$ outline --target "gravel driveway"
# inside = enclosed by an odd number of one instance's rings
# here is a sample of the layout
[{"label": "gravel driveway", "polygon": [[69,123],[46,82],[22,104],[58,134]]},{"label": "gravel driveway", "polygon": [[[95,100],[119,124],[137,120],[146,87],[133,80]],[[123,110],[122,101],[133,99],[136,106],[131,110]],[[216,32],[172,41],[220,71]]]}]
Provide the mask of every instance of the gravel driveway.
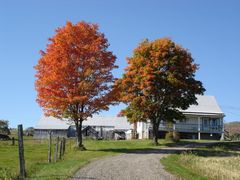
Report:
[{"label": "gravel driveway", "polygon": [[107,157],[92,162],[79,170],[71,180],[77,179],[86,180],[159,180],[163,179],[164,180],[171,180],[176,178],[164,170],[160,162],[161,158],[171,153],[171,151],[160,149],[162,150],[156,149],[157,150],[138,151],[138,152],[123,154],[115,156]]},{"label": "gravel driveway", "polygon": [[143,151],[137,151],[130,153],[121,154],[121,155],[107,157],[94,161],[80,169],[74,176],[69,179],[72,180],[78,180],[76,179],[85,180],[172,180],[177,178],[165,171],[163,167],[160,162],[160,159],[170,154],[177,153],[187,150],[191,150],[200,147],[204,147],[218,143],[216,142],[209,142],[207,143],[193,143],[183,146],[172,147],[156,149],[151,149]]}]

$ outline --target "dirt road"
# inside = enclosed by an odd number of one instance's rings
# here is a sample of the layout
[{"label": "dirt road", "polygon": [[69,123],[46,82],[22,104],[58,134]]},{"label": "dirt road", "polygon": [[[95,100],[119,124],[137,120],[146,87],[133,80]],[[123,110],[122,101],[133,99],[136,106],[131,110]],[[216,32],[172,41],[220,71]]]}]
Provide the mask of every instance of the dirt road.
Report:
[{"label": "dirt road", "polygon": [[203,143],[199,143],[195,142],[197,143],[192,143],[184,146],[170,147],[140,151],[130,152],[123,154],[115,156],[107,157],[94,161],[82,168],[76,173],[74,177],[70,178],[72,180],[78,180],[76,179],[85,180],[172,180],[177,178],[165,171],[163,167],[160,162],[160,159],[170,154],[177,153],[187,150],[194,149],[200,147],[204,147],[217,143],[215,142]]},{"label": "dirt road", "polygon": [[122,154],[120,155],[108,157],[95,161],[80,169],[75,176],[71,178],[72,180],[76,179],[87,180],[162,180],[171,180],[176,178],[164,170],[164,169],[160,162],[160,159],[169,154],[172,153],[172,150],[163,150],[155,149],[157,150],[138,151],[138,152]]}]

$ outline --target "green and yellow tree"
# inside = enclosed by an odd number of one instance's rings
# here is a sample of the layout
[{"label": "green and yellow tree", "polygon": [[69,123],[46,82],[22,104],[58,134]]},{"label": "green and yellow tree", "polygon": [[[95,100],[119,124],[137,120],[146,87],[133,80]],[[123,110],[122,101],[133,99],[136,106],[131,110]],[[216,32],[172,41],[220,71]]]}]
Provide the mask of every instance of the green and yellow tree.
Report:
[{"label": "green and yellow tree", "polygon": [[182,118],[183,116],[179,109],[187,109],[192,104],[196,104],[196,94],[202,94],[205,90],[203,87],[201,82],[195,79],[195,73],[198,69],[198,65],[194,63],[194,61],[189,51],[167,38],[159,39],[152,42],[145,40],[134,50],[132,57],[127,58],[128,66],[125,70],[125,72],[122,77],[116,83],[121,92],[121,101],[125,102],[128,105],[126,109],[122,110],[120,114],[127,117],[130,122],[145,121],[150,121],[153,128],[154,144],[158,145],[158,130],[161,119],[163,121],[173,120],[175,118]]}]

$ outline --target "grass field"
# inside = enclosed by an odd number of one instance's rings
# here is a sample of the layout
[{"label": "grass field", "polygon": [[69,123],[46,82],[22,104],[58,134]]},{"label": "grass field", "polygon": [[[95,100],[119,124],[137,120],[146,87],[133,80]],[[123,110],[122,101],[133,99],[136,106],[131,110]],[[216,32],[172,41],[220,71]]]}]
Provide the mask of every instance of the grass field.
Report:
[{"label": "grass field", "polygon": [[[56,163],[47,163],[48,147],[48,141],[44,140],[34,140],[30,138],[25,138],[24,144],[25,158],[26,163],[27,177],[31,179],[33,178],[42,179],[66,179],[70,176],[74,174],[80,167],[92,160],[100,157],[110,155],[114,155],[119,153],[141,149],[145,149],[154,148],[152,145],[150,140],[142,140],[120,141],[99,141],[89,140],[83,141],[87,149],[86,151],[79,151],[74,149],[74,140],[67,140],[66,153],[63,158]],[[18,145],[12,146],[10,141],[0,141],[0,179],[13,179],[18,177],[19,168],[18,164]],[[166,141],[160,140],[160,144],[164,145]],[[52,153],[54,153],[55,145],[54,147],[55,141],[53,141],[53,149]]]},{"label": "grass field", "polygon": [[202,180],[206,179],[227,180],[225,179],[231,180],[240,179],[240,151],[239,153],[240,147],[240,142],[227,142],[225,143],[219,143],[207,148],[201,148],[191,151],[180,154],[179,155],[175,154],[162,159],[161,162],[165,167],[165,169],[172,173],[177,175],[179,178],[189,180],[201,179]]},{"label": "grass field", "polygon": [[[119,141],[105,141],[85,140],[84,143],[87,149],[86,151],[79,151],[74,148],[75,144],[74,140],[67,139],[66,152],[62,160],[55,163],[47,163],[48,155],[48,140],[35,140],[26,136],[24,142],[25,154],[25,160],[28,179],[66,179],[74,174],[79,168],[93,160],[105,156],[116,155],[120,153],[157,148],[160,148],[152,145],[151,140],[141,140]],[[222,179],[226,177],[225,174],[227,174],[228,179],[240,178],[239,174],[240,170],[239,163],[240,158],[238,153],[236,153],[236,147],[240,147],[240,143],[226,144],[220,144],[213,147],[199,149],[195,151],[189,152],[179,155],[175,154],[169,156],[161,161],[163,163],[167,170],[185,179]],[[17,179],[19,170],[18,153],[17,141],[16,145],[12,146],[10,141],[0,141],[0,179]],[[177,144],[164,141],[166,140],[159,140],[161,146],[168,146],[185,145],[196,141],[181,141]],[[54,157],[55,144],[55,140],[53,140],[52,153]]]}]

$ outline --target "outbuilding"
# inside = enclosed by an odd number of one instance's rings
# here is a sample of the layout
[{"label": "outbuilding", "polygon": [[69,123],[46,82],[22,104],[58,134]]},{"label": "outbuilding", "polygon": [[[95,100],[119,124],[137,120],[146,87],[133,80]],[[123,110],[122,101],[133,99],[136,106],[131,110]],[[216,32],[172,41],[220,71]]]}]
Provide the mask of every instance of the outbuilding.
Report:
[{"label": "outbuilding", "polygon": [[[87,120],[83,122],[83,137],[90,136],[94,138],[94,139],[98,138],[99,139],[123,139],[127,137],[126,132],[132,129],[132,125],[126,120],[128,119],[124,117],[102,116],[93,116],[92,118],[88,118]],[[49,117],[43,116],[38,122],[34,129],[34,138],[40,139],[48,137],[50,132],[52,133],[52,136],[67,137],[75,137],[76,135],[76,130],[75,126],[72,122],[67,119],[60,119],[52,117]]]}]

